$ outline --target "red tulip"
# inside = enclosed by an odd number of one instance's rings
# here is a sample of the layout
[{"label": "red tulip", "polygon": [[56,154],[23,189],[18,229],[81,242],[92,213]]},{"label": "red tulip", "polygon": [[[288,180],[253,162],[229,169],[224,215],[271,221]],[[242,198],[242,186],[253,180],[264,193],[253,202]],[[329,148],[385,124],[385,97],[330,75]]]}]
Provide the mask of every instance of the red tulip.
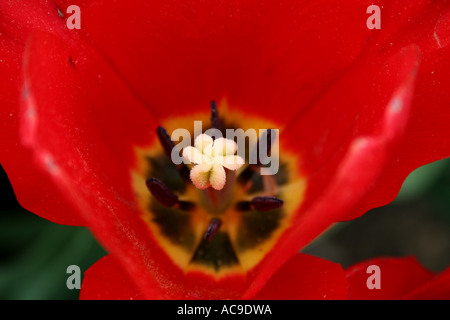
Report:
[{"label": "red tulip", "polygon": [[[150,1],[81,1],[81,30],[66,28],[68,1],[1,1],[0,6],[0,63],[2,135],[0,160],[23,207],[56,223],[87,226],[110,253],[86,273],[81,298],[344,298],[347,294],[347,282],[340,265],[296,253],[334,223],[358,217],[369,209],[392,202],[406,176],[420,165],[449,156],[450,52],[449,4],[443,1],[383,1],[381,31],[366,28],[368,1],[338,1],[317,1]],[[280,172],[263,183],[256,172],[244,184],[238,179],[228,179],[229,193],[221,213],[210,213],[211,193],[199,191],[188,181],[184,182],[166,156],[154,131],[161,125],[170,133],[177,128],[193,128],[193,120],[203,120],[204,126],[209,125],[209,101],[216,100],[221,125],[230,128],[279,129],[279,146]],[[145,188],[147,178],[158,178],[174,195],[168,208]],[[262,212],[250,200],[257,196],[276,196],[284,206]],[[217,230],[217,234],[202,240],[207,228]],[[213,217],[222,223],[208,225]],[[181,200],[191,205],[190,210],[180,204]],[[244,208],[235,206],[245,200]]]}]

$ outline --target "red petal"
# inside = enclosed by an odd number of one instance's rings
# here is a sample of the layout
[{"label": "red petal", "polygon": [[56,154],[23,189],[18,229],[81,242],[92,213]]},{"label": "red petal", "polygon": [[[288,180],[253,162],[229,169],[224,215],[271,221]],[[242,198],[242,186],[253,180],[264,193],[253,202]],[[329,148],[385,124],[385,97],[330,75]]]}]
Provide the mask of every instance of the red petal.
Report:
[{"label": "red petal", "polygon": [[[308,187],[304,202],[297,215],[293,225],[280,239],[278,244],[253,273],[254,280],[247,292],[248,297],[254,294],[269,278],[275,269],[279,267],[302,247],[332,224],[345,219],[351,218],[352,210],[367,193],[379,177],[393,148],[402,134],[409,114],[410,102],[418,60],[417,47],[411,46],[403,50],[384,63],[384,67],[376,76],[380,78],[379,83],[384,83],[390,88],[385,88],[375,97],[371,95],[373,88],[372,81],[363,81],[360,74],[352,72],[337,85],[311,112],[310,118],[306,117],[304,123],[315,121],[316,126],[308,128],[309,132],[302,133],[303,123],[280,134],[280,138],[291,139],[292,143],[301,144],[303,155],[300,171],[306,174]],[[344,105],[346,100],[351,101],[349,108],[355,115],[341,118],[339,122],[335,121],[339,113],[339,106]],[[344,96],[339,92],[358,80],[362,84],[357,91]],[[359,121],[354,121],[355,117],[359,117]],[[367,99],[371,104],[364,104]],[[328,109],[330,114],[324,114]],[[358,68],[360,72],[365,70]],[[371,107],[372,112],[367,111]]]},{"label": "red petal", "polygon": [[450,268],[449,268],[437,276],[405,296],[404,295],[404,299],[415,300],[450,300]]},{"label": "red petal", "polygon": [[317,300],[348,299],[349,295],[348,288],[348,284],[342,267],[338,264],[305,254],[297,254],[279,269],[262,289],[254,298],[260,300],[271,300],[275,299],[292,300],[304,300],[302,299]]},{"label": "red petal", "polygon": [[[147,297],[152,297],[155,289],[160,287],[155,278],[173,272],[169,267],[160,272],[155,271],[168,260],[159,250],[140,216],[131,185],[131,169],[134,165],[135,153],[133,146],[145,145],[153,136],[157,125],[142,106],[128,91],[113,72],[92,52],[82,47],[72,48],[47,33],[35,32],[27,46],[25,70],[25,84],[28,88],[21,115],[23,139],[34,153],[37,164],[49,175],[64,194],[77,208],[85,223],[108,250],[121,257],[120,262]],[[165,291],[166,295],[176,295],[173,291]]]},{"label": "red petal", "polygon": [[[134,286],[128,275],[111,255],[109,255],[102,258],[98,261],[85,272],[80,294],[80,299],[85,300],[142,300],[144,297],[137,287]],[[153,298],[158,299],[158,294]]]},{"label": "red petal", "polygon": [[[415,289],[419,287],[428,281],[433,278],[433,274],[421,266],[415,258],[383,258],[375,259],[363,262],[348,268],[345,272],[349,282],[351,298],[354,299],[400,299]],[[380,289],[369,289],[367,286],[367,280],[373,273],[367,273],[367,267],[374,264],[380,268]]]},{"label": "red petal", "polygon": [[[308,3],[297,1],[189,1],[166,1],[134,2],[132,6],[128,1],[97,1],[83,6],[83,32],[119,72],[135,91],[151,108],[159,118],[206,108],[209,100],[226,97],[232,107],[253,111],[282,123],[296,112],[312,103],[323,90],[349,66],[361,52],[371,33],[365,26],[365,11],[370,1],[341,1],[332,5],[326,0],[321,0]],[[282,108],[284,112],[273,112],[277,108]],[[116,23],[120,21],[133,23]]]},{"label": "red petal", "polygon": [[450,110],[448,106],[450,102],[450,76],[450,58],[450,46],[437,51],[430,55],[424,56],[417,78],[416,93],[413,102],[411,118],[406,130],[403,141],[390,158],[386,169],[374,188],[375,192],[371,193],[356,211],[362,213],[372,208],[384,205],[390,202],[394,199],[407,175],[419,166],[445,158],[450,156],[450,141],[449,136]]},{"label": "red petal", "polygon": [[[355,212],[365,212],[369,209],[387,204],[394,199],[407,175],[419,166],[445,158],[450,156],[450,143],[448,125],[450,121],[450,112],[448,106],[450,102],[450,93],[447,89],[450,85],[450,63],[448,58],[450,54],[450,34],[449,29],[450,10],[447,4],[436,3],[432,4],[426,4],[427,8],[422,13],[418,14],[423,8],[410,9],[414,12],[414,18],[405,26],[403,31],[407,36],[400,41],[417,41],[421,49],[423,58],[417,76],[416,92],[414,97],[410,122],[406,128],[405,137],[402,143],[389,160],[386,169],[374,188],[377,192],[371,193]],[[416,25],[413,29],[411,25]]]},{"label": "red petal", "polygon": [[20,87],[23,46],[15,42],[0,32],[0,83],[2,90],[0,97],[0,117],[2,125],[0,127],[0,162],[7,174],[20,204],[26,209],[56,223],[72,225],[83,225],[77,213],[52,182],[50,177],[46,173],[32,165],[34,161],[32,152],[24,147],[19,136],[18,104],[21,93]]}]

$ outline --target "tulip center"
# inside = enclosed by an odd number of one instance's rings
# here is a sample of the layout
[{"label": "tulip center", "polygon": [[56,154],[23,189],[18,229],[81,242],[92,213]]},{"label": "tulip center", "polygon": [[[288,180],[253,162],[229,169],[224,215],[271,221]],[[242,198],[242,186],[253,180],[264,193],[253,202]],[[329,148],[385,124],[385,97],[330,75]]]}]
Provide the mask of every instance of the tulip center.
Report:
[{"label": "tulip center", "polygon": [[201,190],[207,190],[204,197],[207,202],[209,211],[214,212],[220,212],[226,208],[234,184],[235,172],[244,165],[245,161],[243,158],[236,154],[237,150],[237,145],[235,141],[221,137],[214,140],[210,135],[204,134],[200,134],[195,139],[194,146],[185,147],[182,152],[183,157],[187,164],[191,166],[190,174],[190,178],[195,187]]},{"label": "tulip center", "polygon": [[[271,128],[277,128],[276,124],[255,116],[229,110],[225,102],[220,105],[220,116],[214,102],[211,106],[211,111],[162,121],[164,125],[156,129],[158,139],[146,147],[137,148],[137,165],[132,174],[132,181],[143,219],[159,245],[171,260],[185,272],[200,271],[218,278],[234,273],[244,274],[256,266],[273,248],[278,239],[291,224],[302,202],[306,182],[299,172],[297,155],[285,148]],[[174,141],[171,135],[180,128],[186,130],[192,137],[186,141]],[[237,136],[232,140],[224,136],[227,129],[242,132],[244,140]],[[267,170],[273,164],[267,161],[269,154],[272,161],[277,161],[276,171]],[[195,126],[200,120],[206,129],[199,133]],[[224,135],[220,137],[208,133],[213,129]],[[257,129],[258,135],[250,136],[250,129]]]}]

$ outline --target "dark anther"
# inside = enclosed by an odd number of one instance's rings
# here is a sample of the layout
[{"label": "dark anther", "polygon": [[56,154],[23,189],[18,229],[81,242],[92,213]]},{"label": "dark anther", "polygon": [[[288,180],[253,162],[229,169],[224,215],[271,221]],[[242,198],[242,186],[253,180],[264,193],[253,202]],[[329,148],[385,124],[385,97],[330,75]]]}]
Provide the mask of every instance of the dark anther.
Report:
[{"label": "dark anther", "polygon": [[217,232],[221,224],[221,220],[216,218],[215,218],[213,219],[212,219],[205,233],[203,238],[206,240],[210,241],[214,236]]},{"label": "dark anther", "polygon": [[275,130],[271,129],[267,129],[261,136],[258,140],[256,148],[257,154],[257,165],[260,166],[262,165],[260,150],[263,141],[266,145],[264,156],[270,156],[271,150],[272,145],[275,140]]},{"label": "dark anther", "polygon": [[[160,143],[164,151],[164,152],[169,159],[171,159],[171,155],[172,151],[175,146],[175,144],[171,139],[165,128],[159,126],[156,130],[157,135]],[[189,175],[190,173],[189,169],[183,164],[179,164],[177,168],[182,178],[186,181],[190,181]]]},{"label": "dark anther", "polygon": [[251,203],[254,208],[259,211],[267,211],[279,208],[283,205],[283,201],[282,200],[275,197],[269,197],[265,196],[267,197],[256,197],[252,199]]},{"label": "dark anther", "polygon": [[170,160],[171,157],[171,152],[175,145],[173,141],[171,139],[165,128],[159,126],[156,130],[157,135],[161,145],[163,148],[166,155]]},{"label": "dark anther", "polygon": [[263,164],[267,164],[266,159],[262,159],[260,153],[261,145],[263,141],[266,143],[266,150],[262,150],[261,153],[263,153],[263,157],[269,157],[270,155],[272,146],[275,139],[276,132],[272,129],[266,129],[256,143],[256,147],[252,150],[252,154],[251,159],[256,159],[256,164],[250,164],[245,170],[244,169],[237,180],[243,185],[247,185],[259,167],[263,166]]},{"label": "dark anther", "polygon": [[215,128],[221,131],[222,130],[219,116],[217,108],[216,103],[215,101],[211,101],[211,122],[212,128]]},{"label": "dark anther", "polygon": [[242,201],[237,203],[236,208],[237,210],[244,211],[254,210],[261,211],[267,211],[276,209],[281,208],[284,202],[280,199],[273,197],[263,196],[265,197],[256,197],[254,198],[250,201]]},{"label": "dark anther", "polygon": [[179,202],[178,197],[175,193],[174,193],[163,183],[159,180],[155,178],[150,178],[146,180],[146,185],[149,190],[154,197],[163,205],[168,207],[172,207],[173,206]]},{"label": "dark anther", "polygon": [[195,205],[194,203],[186,201],[180,201],[177,195],[170,190],[164,183],[159,180],[155,178],[150,178],[146,180],[146,185],[152,195],[156,198],[158,202],[167,207],[175,206],[182,210],[189,211],[193,209]]}]

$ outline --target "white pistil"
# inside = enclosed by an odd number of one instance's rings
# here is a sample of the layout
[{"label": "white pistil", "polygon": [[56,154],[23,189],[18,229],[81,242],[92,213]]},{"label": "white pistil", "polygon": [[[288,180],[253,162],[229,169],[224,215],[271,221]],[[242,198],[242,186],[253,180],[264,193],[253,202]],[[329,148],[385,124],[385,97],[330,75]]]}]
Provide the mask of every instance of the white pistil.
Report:
[{"label": "white pistil", "polygon": [[221,138],[213,140],[211,136],[204,134],[200,134],[195,140],[194,147],[190,146],[183,149],[183,157],[191,163],[195,164],[190,173],[190,177],[194,185],[201,190],[206,189],[210,186],[216,190],[222,190],[226,182],[226,175],[225,168],[234,171],[238,170],[244,163],[244,159],[236,154],[237,150],[237,144],[232,140]]}]

